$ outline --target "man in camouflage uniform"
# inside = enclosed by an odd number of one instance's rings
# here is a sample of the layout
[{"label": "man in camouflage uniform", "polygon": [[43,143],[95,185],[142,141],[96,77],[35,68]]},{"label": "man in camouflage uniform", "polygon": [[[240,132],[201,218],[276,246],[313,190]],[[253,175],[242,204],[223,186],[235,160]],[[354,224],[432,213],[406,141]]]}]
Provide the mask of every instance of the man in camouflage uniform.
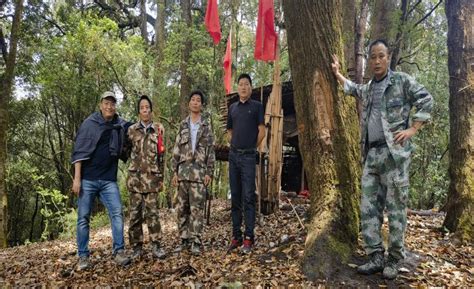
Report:
[{"label": "man in camouflage uniform", "polygon": [[[412,149],[411,138],[423,124],[429,120],[433,104],[433,98],[427,91],[410,76],[401,72],[394,72],[389,69],[390,59],[388,46],[384,40],[375,40],[369,47],[369,66],[375,76],[369,83],[364,85],[356,84],[345,78],[339,71],[340,66],[336,55],[334,56],[333,71],[340,83],[344,85],[344,92],[358,98],[363,107],[361,129],[363,160],[364,166],[362,180],[361,217],[362,234],[366,252],[370,257],[367,263],[358,267],[358,272],[362,274],[371,274],[383,271],[383,276],[388,279],[395,279],[398,273],[398,262],[404,258],[404,234],[407,222],[406,213],[408,194],[410,157]],[[381,233],[381,228],[383,221],[383,212],[386,207],[388,212],[389,228],[390,233],[387,262],[384,262],[384,248]],[[411,118],[411,127],[409,120],[412,107],[416,109]]]},{"label": "man in camouflage uniform", "polygon": [[205,204],[206,194],[206,188],[210,183],[215,161],[214,147],[214,138],[210,124],[206,119],[202,118],[201,111],[202,107],[205,102],[203,93],[199,91],[195,91],[190,94],[188,103],[190,114],[186,119],[181,122],[173,151],[172,163],[172,167],[174,171],[172,182],[174,186],[178,186],[177,203],[176,208],[178,220],[178,227],[181,240],[181,243],[175,251],[179,252],[185,247],[191,246],[191,252],[195,255],[199,255],[201,251],[201,235],[204,219],[203,209]]},{"label": "man in camouflage uniform", "polygon": [[162,178],[163,164],[162,159],[160,154],[159,139],[162,132],[161,126],[153,123],[151,119],[152,111],[152,103],[148,96],[142,95],[138,102],[137,108],[140,121],[129,127],[128,132],[129,146],[131,146],[131,158],[128,171],[127,186],[130,193],[130,213],[129,236],[130,243],[134,251],[133,257],[138,258],[142,255],[143,235],[142,224],[146,222],[152,244],[152,252],[155,257],[162,259],[166,255],[160,244],[161,231],[157,201],[159,192],[162,186],[163,176]]}]

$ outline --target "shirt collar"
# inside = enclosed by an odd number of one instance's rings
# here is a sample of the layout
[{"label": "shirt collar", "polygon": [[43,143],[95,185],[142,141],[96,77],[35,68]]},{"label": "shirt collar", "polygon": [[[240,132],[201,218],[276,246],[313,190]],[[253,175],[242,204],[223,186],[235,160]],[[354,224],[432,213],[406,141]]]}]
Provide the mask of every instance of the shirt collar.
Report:
[{"label": "shirt collar", "polygon": [[149,129],[149,128],[154,129],[153,127],[153,123],[152,121],[147,125],[146,125],[141,121],[139,121],[139,125],[140,124],[138,128],[144,129],[145,131]]},{"label": "shirt collar", "polygon": [[197,122],[192,122],[191,116],[188,116],[188,123],[191,125],[197,125],[202,123],[202,117],[200,116]]}]

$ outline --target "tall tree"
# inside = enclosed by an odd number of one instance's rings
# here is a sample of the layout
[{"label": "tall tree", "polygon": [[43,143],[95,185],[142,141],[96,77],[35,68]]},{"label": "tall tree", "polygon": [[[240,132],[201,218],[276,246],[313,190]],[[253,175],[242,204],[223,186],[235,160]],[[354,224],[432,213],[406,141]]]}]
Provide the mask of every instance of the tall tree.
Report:
[{"label": "tall tree", "polygon": [[[14,74],[18,42],[20,34],[20,27],[23,9],[23,0],[15,0],[15,11],[11,28],[9,43],[9,50],[2,47],[2,51],[3,55],[6,60],[6,65],[4,73],[0,77],[0,248],[7,247],[7,193],[5,189],[5,168],[7,152],[7,139],[8,117],[8,105],[12,92],[12,87],[14,79]],[[2,46],[7,42],[3,39],[3,35],[0,35],[2,38],[0,42]],[[4,29],[0,26],[0,30]]]},{"label": "tall tree", "polygon": [[165,19],[166,15],[165,10],[165,0],[157,0],[156,3],[157,11],[157,15],[154,28],[155,32],[155,39],[154,46],[155,58],[154,75],[153,81],[154,85],[153,102],[158,103],[158,96],[160,92],[160,85],[162,78],[162,62],[164,58],[165,40]]},{"label": "tall tree", "polygon": [[397,0],[375,0],[372,11],[373,11],[373,15],[371,23],[371,38],[375,40],[376,39],[384,39],[391,43],[394,36],[396,27],[393,23],[396,23],[395,18],[395,13],[397,5]]},{"label": "tall tree", "polygon": [[362,0],[360,6],[361,6],[359,16],[356,22],[356,31],[354,47],[355,61],[355,83],[362,83],[364,74],[363,68],[364,52],[364,45],[367,22],[369,6],[369,0]]},{"label": "tall tree", "polygon": [[332,276],[337,264],[347,261],[356,243],[359,229],[358,207],[360,175],[358,145],[358,124],[354,99],[342,95],[331,69],[331,54],[342,55],[343,50],[342,39],[342,0],[304,0],[298,1],[284,0],[283,5],[287,30],[290,67],[293,79],[294,97],[299,133],[299,144],[311,194],[311,204],[310,211],[311,217],[303,261],[303,270],[310,279]]},{"label": "tall tree", "polygon": [[148,44],[148,40],[147,19],[146,0],[140,0],[140,25],[141,35],[145,43]]},{"label": "tall tree", "polygon": [[400,10],[401,14],[400,16],[399,23],[397,26],[398,29],[393,46],[391,58],[390,68],[394,71],[398,64],[403,44],[404,36],[404,29],[407,21],[408,15],[408,0],[401,0]]},{"label": "tall tree", "polygon": [[187,114],[187,103],[186,98],[191,91],[191,78],[188,69],[188,64],[191,56],[192,46],[191,34],[192,24],[191,4],[191,0],[181,0],[182,20],[185,24],[184,43],[182,50],[180,70],[181,77],[180,82],[180,100],[181,108],[180,110],[181,118],[184,118]]},{"label": "tall tree", "polygon": [[448,0],[445,5],[448,27],[448,59],[450,99],[449,103],[450,115],[450,144],[449,148],[450,162],[449,172],[450,178],[449,194],[446,208],[447,212],[444,224],[449,230],[456,232],[463,239],[470,241],[474,240],[474,152],[473,148],[474,136],[474,38],[474,2],[470,0]]}]

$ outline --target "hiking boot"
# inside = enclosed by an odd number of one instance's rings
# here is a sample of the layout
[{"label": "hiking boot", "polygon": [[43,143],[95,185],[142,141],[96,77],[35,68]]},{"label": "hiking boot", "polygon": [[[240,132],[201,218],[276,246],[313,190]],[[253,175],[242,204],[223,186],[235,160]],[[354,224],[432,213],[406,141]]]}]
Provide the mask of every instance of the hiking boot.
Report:
[{"label": "hiking boot", "polygon": [[200,250],[201,245],[199,243],[193,242],[191,246],[191,253],[196,256],[199,256],[201,253],[201,248]]},{"label": "hiking boot", "polygon": [[250,237],[246,237],[243,242],[243,246],[242,251],[243,254],[250,254],[251,251],[253,246],[253,242]]},{"label": "hiking boot", "polygon": [[136,259],[140,258],[143,254],[143,250],[141,246],[136,246],[138,247],[134,247],[132,257],[132,259]]},{"label": "hiking boot", "polygon": [[384,269],[383,270],[383,277],[387,279],[394,279],[397,277],[398,273],[398,261],[397,259],[392,257],[389,255],[387,262]]},{"label": "hiking boot", "polygon": [[130,264],[131,260],[125,253],[126,252],[122,249],[120,250],[118,250],[115,254],[114,260],[116,264],[121,266],[125,266],[129,264]]},{"label": "hiking boot", "polygon": [[358,267],[357,270],[358,273],[367,275],[369,274],[373,274],[378,272],[382,272],[384,269],[384,260],[383,253],[381,252],[375,252],[370,255],[370,258],[368,262]]},{"label": "hiking boot", "polygon": [[153,256],[159,259],[164,259],[166,257],[166,253],[162,247],[161,247],[159,243],[154,243],[152,246],[152,252]]},{"label": "hiking boot", "polygon": [[241,245],[242,247],[242,240],[232,239],[231,243],[228,249],[228,253],[229,252],[235,249],[240,247]]},{"label": "hiking boot", "polygon": [[81,256],[80,258],[79,256],[78,269],[78,270],[82,271],[83,270],[89,269],[91,266],[90,261],[88,256]]},{"label": "hiking boot", "polygon": [[188,239],[182,239],[180,244],[174,249],[174,253],[179,253],[186,249],[186,250],[189,249],[189,244],[190,246]]}]

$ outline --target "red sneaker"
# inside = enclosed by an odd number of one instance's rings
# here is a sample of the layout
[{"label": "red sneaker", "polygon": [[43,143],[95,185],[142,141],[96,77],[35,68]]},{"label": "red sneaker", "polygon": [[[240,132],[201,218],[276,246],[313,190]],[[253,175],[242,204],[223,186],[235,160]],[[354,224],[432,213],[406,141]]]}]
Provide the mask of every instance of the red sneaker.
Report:
[{"label": "red sneaker", "polygon": [[247,238],[243,241],[243,245],[242,252],[244,254],[248,254],[251,252],[253,245],[253,241],[251,239],[247,239]]},{"label": "red sneaker", "polygon": [[228,253],[229,252],[241,246],[242,246],[242,240],[232,239],[231,243],[228,249]]}]

